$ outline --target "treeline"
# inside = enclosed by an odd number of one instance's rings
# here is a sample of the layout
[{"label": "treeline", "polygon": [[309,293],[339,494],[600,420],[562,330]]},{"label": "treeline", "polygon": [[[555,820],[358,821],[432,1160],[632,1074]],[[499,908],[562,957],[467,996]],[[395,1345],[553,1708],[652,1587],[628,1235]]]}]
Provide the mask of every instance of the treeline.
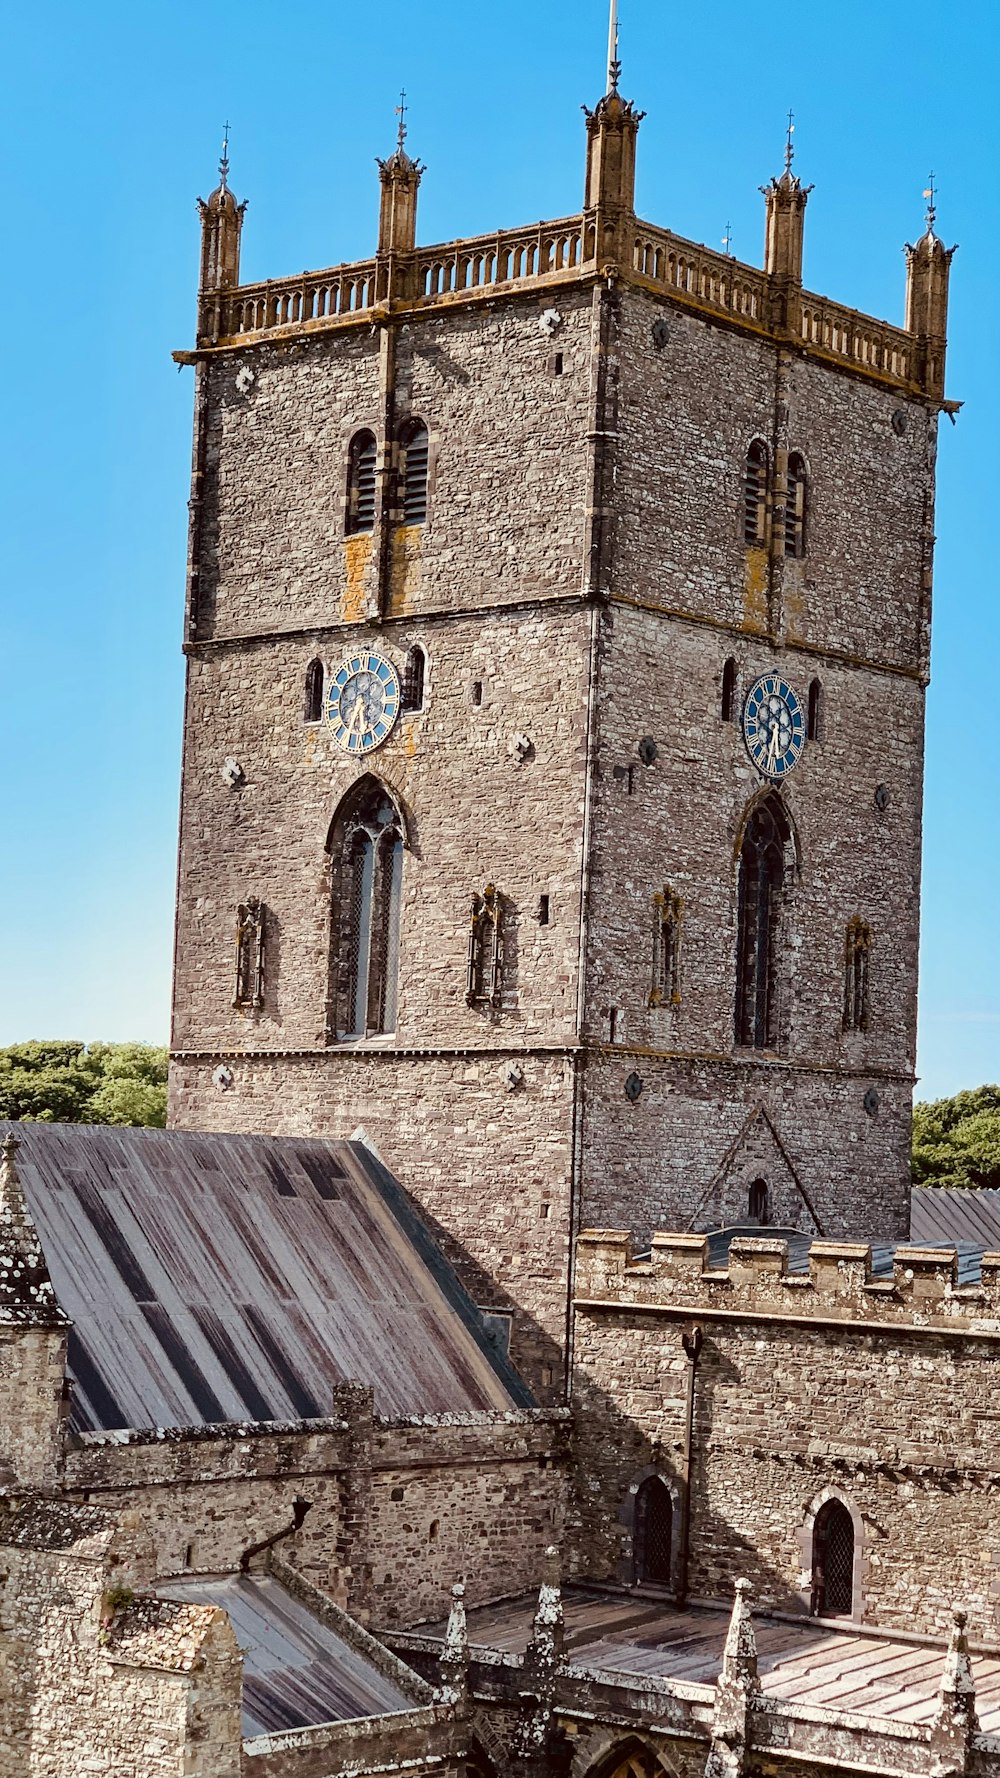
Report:
[{"label": "treeline", "polygon": [[926,1186],[1000,1189],[1000,1085],[985,1085],[976,1089],[963,1091],[952,1097],[914,1106],[912,1162],[912,1177],[915,1186]]},{"label": "treeline", "polygon": [[0,1049],[0,1119],[160,1127],[166,1124],[167,1080],[167,1049],[140,1043],[90,1043],[63,1041],[31,1041]]}]

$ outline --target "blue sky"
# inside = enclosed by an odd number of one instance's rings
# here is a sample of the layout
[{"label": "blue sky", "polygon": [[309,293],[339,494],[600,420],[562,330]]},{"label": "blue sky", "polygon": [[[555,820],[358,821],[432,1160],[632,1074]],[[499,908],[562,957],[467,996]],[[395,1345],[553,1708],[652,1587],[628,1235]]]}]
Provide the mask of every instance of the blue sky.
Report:
[{"label": "blue sky", "polygon": [[[375,156],[391,149],[399,87],[409,91],[410,146],[429,166],[421,192],[420,237],[425,242],[574,212],[581,204],[585,144],[580,108],[603,90],[606,0],[515,0],[482,9],[439,0],[365,7],[312,0],[72,5],[44,2],[8,17],[0,146],[7,255],[2,498],[4,844],[0,877],[0,1043],[38,1036],[166,1039],[182,697],[180,644],[190,443],[191,372],[178,373],[168,354],[193,336],[198,240],[195,198],[214,185],[221,122],[232,120],[232,185],[249,202],[242,273],[247,280],[370,254],[377,216]],[[948,392],[966,404],[955,428],[942,423],[933,675],[929,702],[920,1050],[921,1098],[1000,1078],[1000,741],[994,548],[1000,360],[997,321],[997,7],[973,0],[945,10],[924,0],[773,11],[721,0],[710,9],[621,0],[623,90],[648,112],[639,139],[638,209],[651,220],[715,247],[731,224],[734,253],[759,263],[763,229],[759,185],[780,168],[786,109],[796,110],[797,170],[815,186],[807,214],[806,284],[868,312],[902,322],[905,241],[920,234],[927,171],[938,175],[940,233],[961,245],[954,264]]]}]

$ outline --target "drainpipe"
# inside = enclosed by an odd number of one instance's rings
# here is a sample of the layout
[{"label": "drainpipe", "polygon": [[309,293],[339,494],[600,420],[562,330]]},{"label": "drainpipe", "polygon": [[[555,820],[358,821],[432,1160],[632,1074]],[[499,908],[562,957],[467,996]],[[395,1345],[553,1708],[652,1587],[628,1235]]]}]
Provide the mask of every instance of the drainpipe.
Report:
[{"label": "drainpipe", "polygon": [[681,1533],[678,1557],[676,1597],[678,1605],[683,1606],[687,1600],[691,1515],[691,1477],[694,1421],[696,1368],[703,1343],[703,1331],[696,1322],[682,1336],[682,1343],[687,1363],[684,1441],[681,1470]]},{"label": "drainpipe", "polygon": [[247,1547],[240,1556],[240,1571],[245,1574],[248,1570],[252,1559],[275,1547],[278,1543],[295,1534],[301,1527],[312,1503],[297,1495],[293,1502],[293,1515],[292,1522],[269,1537]]}]

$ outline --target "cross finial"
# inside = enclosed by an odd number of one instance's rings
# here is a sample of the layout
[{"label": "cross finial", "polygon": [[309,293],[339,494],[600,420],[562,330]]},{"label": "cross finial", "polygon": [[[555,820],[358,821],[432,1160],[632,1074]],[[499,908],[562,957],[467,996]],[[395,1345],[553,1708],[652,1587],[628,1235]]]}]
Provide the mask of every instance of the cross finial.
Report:
[{"label": "cross finial", "polygon": [[400,91],[400,101],[395,111],[399,121],[398,127],[397,150],[402,151],[405,143],[407,128],[405,120],[407,107],[405,88]]},{"label": "cross finial", "polygon": [[621,67],[618,55],[618,21],[617,0],[610,0],[608,55],[608,93],[617,94]]},{"label": "cross finial", "polygon": [[732,244],[732,224],[728,220],[725,226],[725,232],[721,240],[721,242],[727,255],[731,254]]},{"label": "cross finial", "polygon": [[927,187],[922,194],[927,203],[926,218],[926,229],[929,234],[933,234],[936,217],[936,198],[937,192],[935,175],[933,171],[929,174]]},{"label": "cross finial", "polygon": [[227,191],[227,185],[229,166],[229,154],[230,124],[227,120],[224,125],[224,133],[221,156],[219,165],[220,181],[220,186],[223,191]]},{"label": "cross finial", "polygon": [[791,174],[794,155],[793,137],[795,128],[793,112],[790,108],[787,117],[787,122],[785,156],[785,173]]}]

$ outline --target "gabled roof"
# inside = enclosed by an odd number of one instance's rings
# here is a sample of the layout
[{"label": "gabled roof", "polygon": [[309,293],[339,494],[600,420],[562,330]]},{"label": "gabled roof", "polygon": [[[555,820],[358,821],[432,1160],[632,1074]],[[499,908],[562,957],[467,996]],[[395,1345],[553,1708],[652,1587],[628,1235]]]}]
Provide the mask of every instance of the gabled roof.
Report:
[{"label": "gabled roof", "polygon": [[346,1380],[374,1386],[376,1414],[394,1416],[531,1406],[531,1396],[506,1359],[487,1339],[477,1311],[399,1185],[364,1145],[305,1139],[27,1123],[18,1125],[20,1174],[58,1299],[70,1317],[71,1428],[74,1432],[321,1418],[333,1413],[333,1388]]}]

